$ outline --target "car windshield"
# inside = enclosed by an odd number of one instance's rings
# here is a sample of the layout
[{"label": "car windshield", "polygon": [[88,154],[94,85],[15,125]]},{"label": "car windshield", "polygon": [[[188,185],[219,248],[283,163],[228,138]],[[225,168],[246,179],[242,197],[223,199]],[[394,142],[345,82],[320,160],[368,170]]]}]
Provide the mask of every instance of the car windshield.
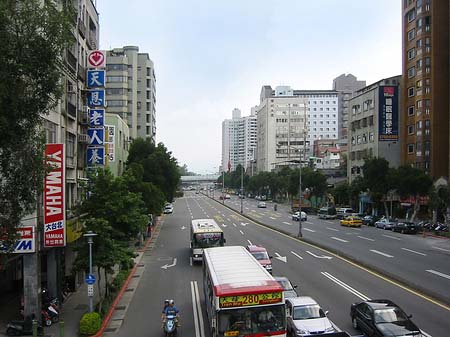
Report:
[{"label": "car windshield", "polygon": [[203,248],[214,247],[218,247],[222,245],[222,234],[220,233],[199,233],[194,235],[194,243],[193,248]]},{"label": "car windshield", "polygon": [[408,320],[407,316],[400,310],[397,308],[387,308],[385,309],[379,309],[374,311],[374,317],[375,323],[388,323],[406,321]]},{"label": "car windshield", "polygon": [[258,252],[252,252],[251,254],[258,260],[269,260],[269,257],[267,253],[268,252],[262,251]]},{"label": "car windshield", "polygon": [[325,314],[319,305],[308,305],[304,306],[298,306],[294,307],[293,314],[293,319],[295,320],[299,320],[312,319],[321,318],[325,317]]}]

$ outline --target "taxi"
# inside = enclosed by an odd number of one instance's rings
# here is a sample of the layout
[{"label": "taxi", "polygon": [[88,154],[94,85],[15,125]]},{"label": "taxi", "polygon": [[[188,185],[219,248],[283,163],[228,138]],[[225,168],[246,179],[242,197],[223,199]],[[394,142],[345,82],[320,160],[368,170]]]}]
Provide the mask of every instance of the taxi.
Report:
[{"label": "taxi", "polygon": [[360,217],[356,216],[347,216],[340,220],[340,225],[342,226],[357,227],[361,227],[362,223],[362,219]]}]

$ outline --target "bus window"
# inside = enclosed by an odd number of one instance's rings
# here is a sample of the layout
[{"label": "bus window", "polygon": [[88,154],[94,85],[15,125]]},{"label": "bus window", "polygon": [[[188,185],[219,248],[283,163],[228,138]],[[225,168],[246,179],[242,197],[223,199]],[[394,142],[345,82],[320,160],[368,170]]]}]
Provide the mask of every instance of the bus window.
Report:
[{"label": "bus window", "polygon": [[194,239],[193,248],[203,248],[214,247],[218,247],[223,245],[223,242],[222,237],[223,239],[222,233],[196,233],[198,234],[194,234]]}]

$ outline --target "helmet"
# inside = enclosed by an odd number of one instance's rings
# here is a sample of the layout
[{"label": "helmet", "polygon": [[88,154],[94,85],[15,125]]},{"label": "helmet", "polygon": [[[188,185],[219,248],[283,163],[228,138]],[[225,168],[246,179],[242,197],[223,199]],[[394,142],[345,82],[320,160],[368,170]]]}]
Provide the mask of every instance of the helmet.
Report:
[{"label": "helmet", "polygon": [[169,302],[169,304],[173,305],[174,304],[174,300],[172,298]]},{"label": "helmet", "polygon": [[166,304],[169,304],[169,299],[167,299],[163,302]]}]

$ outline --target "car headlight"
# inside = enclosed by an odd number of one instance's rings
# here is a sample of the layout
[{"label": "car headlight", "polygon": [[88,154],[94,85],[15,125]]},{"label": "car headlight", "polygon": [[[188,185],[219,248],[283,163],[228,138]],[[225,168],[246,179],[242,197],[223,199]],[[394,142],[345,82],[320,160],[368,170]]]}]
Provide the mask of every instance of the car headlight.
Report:
[{"label": "car headlight", "polygon": [[296,328],[296,333],[299,334],[306,334],[309,332],[303,329],[300,329]]},{"label": "car headlight", "polygon": [[334,332],[335,330],[333,326],[331,326],[327,328],[326,327],[325,332]]}]

